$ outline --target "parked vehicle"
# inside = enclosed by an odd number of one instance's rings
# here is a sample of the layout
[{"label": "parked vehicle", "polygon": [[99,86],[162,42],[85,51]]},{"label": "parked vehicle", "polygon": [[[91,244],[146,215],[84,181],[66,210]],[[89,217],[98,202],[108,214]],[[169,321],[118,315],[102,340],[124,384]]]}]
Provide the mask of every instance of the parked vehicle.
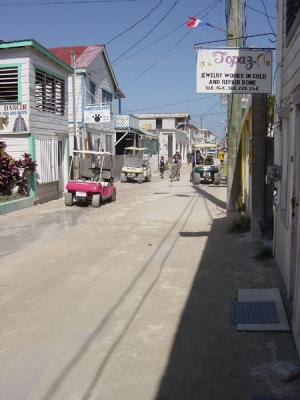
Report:
[{"label": "parked vehicle", "polygon": [[65,201],[65,206],[72,206],[74,202],[81,203],[91,203],[93,207],[98,207],[105,201],[109,201],[111,202],[116,200],[116,189],[113,182],[114,179],[112,174],[113,166],[113,161],[112,154],[108,152],[86,151],[81,151],[75,150],[71,161],[70,170],[70,179],[66,186]]},{"label": "parked vehicle", "polygon": [[194,184],[200,184],[201,182],[208,183],[220,184],[220,175],[216,157],[217,153],[216,145],[210,144],[205,143],[205,144],[194,145],[192,149],[192,169],[190,177],[190,181]]},{"label": "parked vehicle", "polygon": [[145,182],[143,181],[150,182],[151,180],[151,172],[150,157],[149,150],[146,148],[130,147],[125,148],[123,166],[121,172],[120,181],[123,183],[129,181],[137,181],[139,184]]}]

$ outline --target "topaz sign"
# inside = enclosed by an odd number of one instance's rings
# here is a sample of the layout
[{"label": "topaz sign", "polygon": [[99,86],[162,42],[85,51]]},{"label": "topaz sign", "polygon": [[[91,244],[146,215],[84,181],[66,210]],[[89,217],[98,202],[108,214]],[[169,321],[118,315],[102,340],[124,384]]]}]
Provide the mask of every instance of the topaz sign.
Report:
[{"label": "topaz sign", "polygon": [[200,48],[197,51],[197,93],[220,93],[253,94],[272,93],[272,54],[271,50],[265,49],[258,49],[218,48],[214,49]]}]

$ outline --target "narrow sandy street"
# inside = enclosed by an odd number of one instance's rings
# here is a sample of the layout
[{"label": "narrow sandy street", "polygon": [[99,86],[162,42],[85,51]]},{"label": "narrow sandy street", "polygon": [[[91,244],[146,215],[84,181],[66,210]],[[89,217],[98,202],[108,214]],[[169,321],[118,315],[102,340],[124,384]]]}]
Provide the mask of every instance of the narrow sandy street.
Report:
[{"label": "narrow sandy street", "polygon": [[[0,320],[0,400],[194,400],[243,400],[257,393],[292,394],[299,390],[297,384],[287,387],[277,380],[272,380],[266,372],[269,364],[278,357],[297,358],[291,334],[259,333],[238,333],[229,321],[229,303],[233,300],[237,287],[281,287],[279,272],[272,266],[260,265],[253,260],[254,245],[227,234],[227,221],[224,215],[226,187],[203,186],[193,187],[188,178],[188,166],[185,170],[181,181],[172,183],[155,177],[151,183],[118,185],[118,202],[105,205],[99,209],[80,207],[66,208],[61,200],[23,210],[1,217]],[[242,273],[247,264],[248,273]]]}]

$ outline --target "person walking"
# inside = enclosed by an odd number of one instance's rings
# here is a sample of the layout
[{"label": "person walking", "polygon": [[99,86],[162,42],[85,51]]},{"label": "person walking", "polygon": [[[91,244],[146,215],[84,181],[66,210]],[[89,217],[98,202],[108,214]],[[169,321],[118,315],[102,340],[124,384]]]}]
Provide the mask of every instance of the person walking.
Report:
[{"label": "person walking", "polygon": [[190,151],[188,151],[187,154],[187,159],[188,165],[191,163],[192,155]]},{"label": "person walking", "polygon": [[160,161],[159,167],[160,171],[160,176],[162,180],[164,177],[164,172],[166,167],[166,163],[164,159],[164,156],[161,156]]}]

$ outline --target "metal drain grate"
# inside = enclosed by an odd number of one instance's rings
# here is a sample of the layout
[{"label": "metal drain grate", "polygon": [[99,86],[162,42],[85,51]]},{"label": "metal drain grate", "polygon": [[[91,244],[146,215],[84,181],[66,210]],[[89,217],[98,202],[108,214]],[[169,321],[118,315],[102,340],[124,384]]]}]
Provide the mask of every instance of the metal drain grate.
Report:
[{"label": "metal drain grate", "polygon": [[279,323],[279,317],[277,311],[275,302],[269,302],[232,302],[230,310],[230,319],[233,324],[270,324]]}]

